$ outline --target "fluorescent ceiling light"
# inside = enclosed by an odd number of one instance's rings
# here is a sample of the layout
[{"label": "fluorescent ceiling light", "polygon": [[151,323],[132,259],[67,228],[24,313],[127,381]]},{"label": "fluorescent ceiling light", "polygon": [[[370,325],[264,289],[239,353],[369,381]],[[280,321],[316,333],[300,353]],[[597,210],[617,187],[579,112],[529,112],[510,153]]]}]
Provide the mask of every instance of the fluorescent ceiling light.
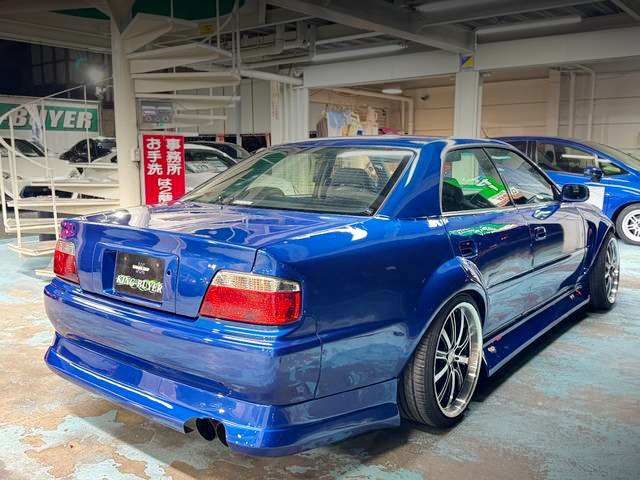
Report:
[{"label": "fluorescent ceiling light", "polygon": [[398,86],[394,87],[386,87],[381,90],[382,93],[387,94],[395,95],[399,95],[403,93],[403,89]]},{"label": "fluorescent ceiling light", "polygon": [[582,19],[580,15],[571,15],[545,19],[510,23],[487,26],[480,27],[475,30],[475,35],[482,35],[507,32],[542,28],[561,25],[580,23]]},{"label": "fluorescent ceiling light", "polygon": [[407,45],[403,43],[399,44],[392,44],[378,45],[376,46],[356,49],[331,51],[326,53],[319,53],[314,56],[312,60],[314,62],[326,61],[343,59],[362,56],[368,56],[393,52],[407,48]]}]

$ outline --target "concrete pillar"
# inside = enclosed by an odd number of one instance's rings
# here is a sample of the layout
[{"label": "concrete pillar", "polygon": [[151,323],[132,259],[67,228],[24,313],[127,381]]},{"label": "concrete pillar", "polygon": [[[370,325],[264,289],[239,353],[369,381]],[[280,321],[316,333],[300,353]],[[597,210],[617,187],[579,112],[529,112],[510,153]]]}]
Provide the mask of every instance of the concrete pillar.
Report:
[{"label": "concrete pillar", "polygon": [[561,71],[553,69],[549,70],[548,85],[547,114],[547,129],[546,134],[550,136],[557,136],[559,131],[560,92],[561,84]]},{"label": "concrete pillar", "polygon": [[477,71],[461,71],[456,74],[455,86],[454,127],[454,136],[465,137],[479,137],[480,133],[482,98],[482,82],[481,73]]},{"label": "concrete pillar", "polygon": [[120,203],[122,207],[141,205],[141,194],[140,167],[138,163],[134,161],[133,151],[138,148],[138,134],[136,108],[136,101],[134,91],[134,86],[124,48],[124,42],[116,22],[112,18],[111,23],[111,41],[113,80],[115,130],[117,142],[119,183],[120,187]]}]

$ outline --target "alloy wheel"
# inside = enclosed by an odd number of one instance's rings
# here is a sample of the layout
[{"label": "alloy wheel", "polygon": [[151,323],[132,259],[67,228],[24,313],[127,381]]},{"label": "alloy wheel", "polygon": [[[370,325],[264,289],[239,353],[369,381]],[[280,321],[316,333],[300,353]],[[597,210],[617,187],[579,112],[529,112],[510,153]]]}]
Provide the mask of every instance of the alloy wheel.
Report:
[{"label": "alloy wheel", "polygon": [[461,414],[471,400],[479,376],[482,353],[482,339],[480,317],[474,306],[466,302],[462,302],[455,306],[444,322],[439,335],[435,356],[433,379],[437,402],[443,414],[448,417],[452,418]]},{"label": "alloy wheel", "polygon": [[623,233],[626,237],[635,242],[640,242],[640,210],[631,210],[623,219],[621,223],[622,227]]},{"label": "alloy wheel", "polygon": [[612,237],[606,247],[605,256],[604,276],[605,286],[605,291],[607,296],[607,300],[611,303],[615,302],[619,284],[619,277],[620,273],[619,262],[619,256],[618,247],[616,239]]}]

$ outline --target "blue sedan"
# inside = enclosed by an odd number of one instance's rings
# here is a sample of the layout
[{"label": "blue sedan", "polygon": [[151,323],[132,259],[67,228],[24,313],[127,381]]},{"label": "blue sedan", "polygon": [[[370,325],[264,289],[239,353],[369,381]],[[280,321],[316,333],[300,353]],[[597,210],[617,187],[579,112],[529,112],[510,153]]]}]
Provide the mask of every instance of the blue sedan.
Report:
[{"label": "blue sedan", "polygon": [[308,141],[272,148],[229,169],[172,204],[122,209],[64,221],[54,260],[55,277],[45,289],[45,308],[57,332],[45,360],[54,372],[119,404],[181,432],[197,431],[207,440],[217,439],[232,450],[257,455],[283,455],[337,441],[369,430],[399,426],[401,418],[444,429],[461,420],[483,371],[490,376],[529,344],[574,311],[586,306],[599,310],[611,309],[617,298],[620,260],[612,222],[586,202],[588,191],[583,185],[567,185],[561,190],[515,148],[498,141],[412,137],[358,138]]},{"label": "blue sedan", "polygon": [[602,210],[616,225],[616,230],[621,239],[630,244],[640,245],[640,159],[609,146],[593,142],[551,137],[521,137],[505,137],[500,139],[513,145],[539,164],[554,181],[561,185],[568,183],[579,183],[587,185],[591,193],[591,202]]}]

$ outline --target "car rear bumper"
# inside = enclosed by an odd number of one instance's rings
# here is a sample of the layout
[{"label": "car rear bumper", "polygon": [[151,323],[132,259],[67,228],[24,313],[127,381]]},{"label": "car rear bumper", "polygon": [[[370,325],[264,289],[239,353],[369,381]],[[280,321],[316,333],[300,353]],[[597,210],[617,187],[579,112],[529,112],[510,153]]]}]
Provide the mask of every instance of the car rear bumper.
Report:
[{"label": "car rear bumper", "polygon": [[[117,403],[178,431],[187,432],[189,421],[199,418],[209,418],[225,424],[227,443],[231,449],[255,455],[284,455],[332,442],[372,429],[397,426],[400,422],[396,401],[397,381],[393,380],[321,398],[296,399],[293,387],[305,392],[304,370],[315,367],[304,362],[315,358],[315,354],[308,354],[320,347],[313,343],[300,345],[299,338],[289,343],[280,341],[268,348],[263,344],[242,348],[239,342],[217,342],[213,338],[187,337],[188,329],[162,327],[142,317],[143,309],[105,299],[83,296],[76,287],[52,284],[45,287],[45,308],[57,331],[54,342],[44,358],[52,370],[64,377]],[[214,372],[220,375],[245,375],[243,388],[236,383],[232,389],[226,381],[218,381],[193,374],[193,362],[227,367]],[[166,347],[185,367],[181,371],[178,364],[168,365],[160,353]],[[252,381],[262,378],[262,390],[252,397]],[[291,401],[286,404],[278,390],[289,391]],[[267,399],[269,388],[279,403],[255,400]],[[150,350],[149,345],[155,345],[155,357],[143,358]],[[285,374],[295,382],[284,383]],[[231,367],[240,362],[241,369]],[[132,350],[138,344],[140,351]],[[312,374],[317,379],[318,370]]]}]

